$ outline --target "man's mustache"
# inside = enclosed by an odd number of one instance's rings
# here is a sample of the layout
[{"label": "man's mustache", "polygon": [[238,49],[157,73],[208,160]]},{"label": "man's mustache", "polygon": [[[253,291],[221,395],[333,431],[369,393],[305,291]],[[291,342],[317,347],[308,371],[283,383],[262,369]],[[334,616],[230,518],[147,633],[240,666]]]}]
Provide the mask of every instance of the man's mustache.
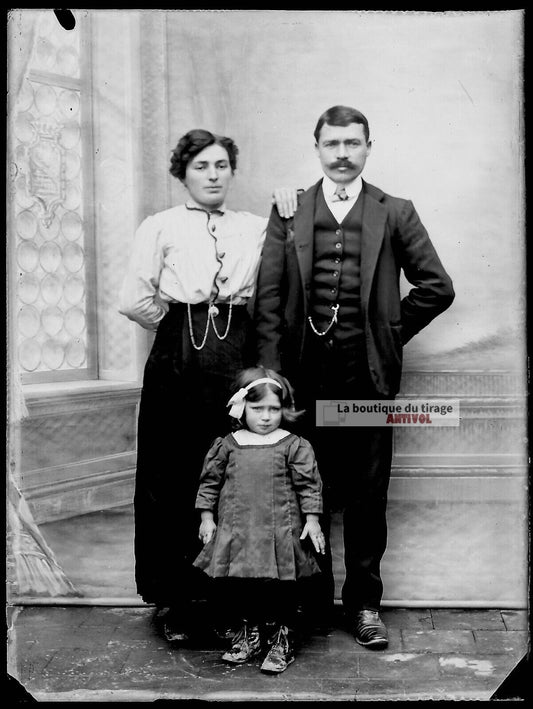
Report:
[{"label": "man's mustache", "polygon": [[348,160],[336,160],[329,165],[329,167],[333,169],[341,167],[348,167],[355,168],[355,165]]}]

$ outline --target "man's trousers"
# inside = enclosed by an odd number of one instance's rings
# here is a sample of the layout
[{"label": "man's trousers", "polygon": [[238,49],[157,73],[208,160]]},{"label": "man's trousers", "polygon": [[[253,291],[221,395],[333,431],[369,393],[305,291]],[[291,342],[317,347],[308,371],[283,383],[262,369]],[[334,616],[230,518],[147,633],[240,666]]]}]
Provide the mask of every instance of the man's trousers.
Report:
[{"label": "man's trousers", "polygon": [[[315,449],[319,470],[323,480],[325,509],[331,512],[342,511],[343,524],[345,578],[342,588],[342,602],[347,613],[352,614],[362,609],[379,610],[383,591],[380,567],[387,542],[386,506],[392,456],[392,428],[384,427],[350,426],[337,425],[316,427],[316,400],[330,400],[336,403],[358,400],[385,400],[375,390],[370,377],[362,337],[345,344],[313,337],[304,353],[304,361],[295,385],[297,408],[306,408],[299,433],[310,441]],[[322,564],[323,578],[322,582],[323,600],[331,607],[333,602],[334,586],[331,553],[329,548]],[[328,539],[330,517],[325,514],[322,522]]]}]

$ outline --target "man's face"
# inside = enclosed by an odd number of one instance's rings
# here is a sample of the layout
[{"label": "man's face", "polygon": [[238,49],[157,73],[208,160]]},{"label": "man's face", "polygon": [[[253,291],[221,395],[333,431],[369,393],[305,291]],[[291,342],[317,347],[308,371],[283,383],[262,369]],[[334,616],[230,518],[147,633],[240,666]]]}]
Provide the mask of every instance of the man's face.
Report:
[{"label": "man's face", "polygon": [[366,141],[363,125],[358,123],[352,123],[347,126],[335,126],[325,123],[321,129],[318,142],[315,147],[318,156],[324,173],[334,182],[340,184],[347,184],[356,178],[362,171],[371,150],[371,142]]},{"label": "man's face", "polygon": [[220,207],[224,201],[233,176],[227,151],[221,146],[217,144],[212,144],[196,155],[187,165],[184,183],[192,198],[201,206],[209,210]]}]

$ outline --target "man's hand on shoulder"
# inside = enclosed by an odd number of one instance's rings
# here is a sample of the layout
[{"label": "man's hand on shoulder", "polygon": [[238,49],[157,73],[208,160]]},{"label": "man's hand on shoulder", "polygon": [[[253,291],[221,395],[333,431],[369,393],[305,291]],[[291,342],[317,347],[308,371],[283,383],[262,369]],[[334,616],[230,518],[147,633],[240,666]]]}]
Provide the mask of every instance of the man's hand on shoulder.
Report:
[{"label": "man's hand on shoulder", "polygon": [[276,207],[280,217],[287,219],[291,218],[297,210],[298,204],[298,193],[304,191],[291,188],[281,187],[283,188],[276,188],[273,193],[272,202]]}]

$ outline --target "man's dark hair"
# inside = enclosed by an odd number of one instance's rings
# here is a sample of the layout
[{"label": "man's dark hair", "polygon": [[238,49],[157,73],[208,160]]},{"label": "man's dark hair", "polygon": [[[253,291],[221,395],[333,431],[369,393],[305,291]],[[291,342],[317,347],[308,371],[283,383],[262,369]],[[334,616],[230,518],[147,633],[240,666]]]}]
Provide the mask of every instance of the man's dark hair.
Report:
[{"label": "man's dark hair", "polygon": [[352,123],[358,123],[363,125],[364,134],[367,144],[369,141],[369,126],[367,118],[358,110],[347,106],[338,105],[330,108],[323,113],[318,120],[314,133],[316,143],[318,143],[321,129],[324,124],[345,127]]},{"label": "man's dark hair", "polygon": [[186,170],[187,166],[192,159],[208,146],[215,144],[219,145],[225,149],[227,153],[232,172],[236,170],[238,151],[237,146],[231,138],[226,137],[213,134],[207,130],[199,129],[193,129],[184,135],[179,141],[176,147],[172,152],[169,172],[181,181],[185,179]]}]

